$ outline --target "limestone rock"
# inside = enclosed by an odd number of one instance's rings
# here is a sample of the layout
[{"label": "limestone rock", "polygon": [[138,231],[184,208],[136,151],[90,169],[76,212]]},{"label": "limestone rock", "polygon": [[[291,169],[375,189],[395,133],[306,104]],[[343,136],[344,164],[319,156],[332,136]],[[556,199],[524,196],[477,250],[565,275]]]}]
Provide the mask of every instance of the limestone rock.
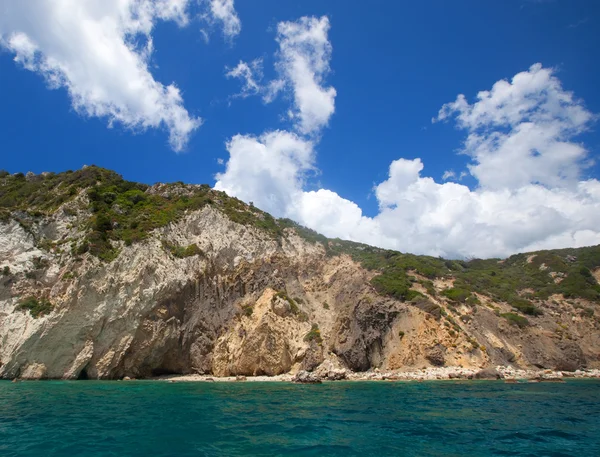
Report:
[{"label": "limestone rock", "polygon": [[504,376],[494,368],[487,368],[482,370],[481,370],[474,375],[474,379],[485,380],[493,380],[502,379]]},{"label": "limestone rock", "polygon": [[294,377],[292,381],[295,383],[310,384],[318,384],[322,382],[321,378],[315,374],[305,371],[299,371]]},{"label": "limestone rock", "polygon": [[330,370],[332,371],[328,371],[324,378],[328,380],[329,381],[337,381],[344,380],[348,378],[348,374],[347,370]]},{"label": "limestone rock", "polygon": [[[509,324],[500,314],[512,311],[508,305],[482,296],[482,306],[451,306],[441,294],[429,294],[417,272],[412,288],[428,297],[410,303],[377,294],[370,280],[378,273],[366,269],[347,255],[329,256],[321,244],[307,241],[290,228],[275,236],[255,226],[236,223],[214,204],[187,213],[183,218],[147,234],[147,239],[129,245],[115,241],[116,258],[108,263],[88,253],[72,254],[83,243],[91,214],[85,191],[51,214],[38,216],[19,210],[0,220],[0,379],[119,379],[196,373],[213,376],[275,375],[313,371],[315,377],[330,380],[351,379],[355,372],[367,372],[376,379],[393,379],[388,370],[457,366],[473,369],[507,364],[524,369],[538,367],[568,371],[600,367],[600,334],[593,319],[586,319],[583,313],[600,312],[595,303],[578,303],[576,308],[561,296],[551,296],[541,316],[529,318],[532,324],[524,329]],[[18,308],[21,301],[29,297],[48,300],[52,309],[34,318],[28,310]],[[148,189],[147,194],[189,196],[193,194],[187,186],[159,184]],[[167,246],[196,246],[202,255],[175,257]],[[450,278],[436,278],[431,283],[438,292],[453,286]],[[294,306],[277,292],[294,298]],[[314,324],[319,330],[318,339],[311,331]]]},{"label": "limestone rock", "polygon": [[426,359],[434,366],[445,366],[445,348],[439,344],[434,347],[429,349],[426,354]]}]

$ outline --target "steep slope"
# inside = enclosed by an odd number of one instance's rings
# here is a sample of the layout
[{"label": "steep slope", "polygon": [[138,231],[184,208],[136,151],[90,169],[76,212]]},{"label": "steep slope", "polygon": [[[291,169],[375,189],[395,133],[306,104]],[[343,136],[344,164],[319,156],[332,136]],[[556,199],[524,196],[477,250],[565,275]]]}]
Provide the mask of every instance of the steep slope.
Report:
[{"label": "steep slope", "polygon": [[275,374],[338,366],[361,372],[375,367],[388,370],[450,365],[478,368],[497,364],[568,370],[599,366],[600,326],[598,319],[600,248],[538,252],[506,259],[454,261],[409,255],[338,240],[330,240],[286,220],[280,220],[206,186],[191,186],[180,183],[149,186],[128,182],[112,172],[92,166],[71,173],[32,175],[0,173],[0,378],[100,378],[143,377],[173,373],[209,373],[217,376]]}]

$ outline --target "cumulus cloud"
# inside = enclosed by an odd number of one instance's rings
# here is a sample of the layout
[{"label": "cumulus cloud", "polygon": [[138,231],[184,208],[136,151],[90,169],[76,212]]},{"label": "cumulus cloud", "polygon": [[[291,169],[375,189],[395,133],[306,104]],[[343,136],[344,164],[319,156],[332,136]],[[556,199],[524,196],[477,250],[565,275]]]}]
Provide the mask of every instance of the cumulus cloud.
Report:
[{"label": "cumulus cloud", "polygon": [[242,26],[234,6],[234,0],[210,0],[209,7],[208,17],[211,22],[219,22],[222,26],[224,36],[228,39],[232,39],[240,34]]},{"label": "cumulus cloud", "polygon": [[443,105],[435,121],[441,121],[455,118],[458,128],[464,129],[468,134],[462,152],[473,159],[474,163],[469,166],[470,173],[478,180],[480,187],[495,189],[511,189],[533,183],[549,186],[576,185],[587,154],[583,145],[572,142],[572,138],[588,129],[593,116],[573,94],[563,89],[561,83],[550,68],[543,68],[541,64],[535,64],[529,70],[515,75],[511,82],[504,80],[496,82],[491,90],[479,92],[476,103],[469,104],[464,95],[459,95],[456,101]]},{"label": "cumulus cloud", "polygon": [[247,135],[236,135],[226,144],[230,156],[224,173],[217,174],[215,188],[246,201],[253,201],[262,209],[276,215],[284,215],[299,197],[307,174],[313,168],[314,152],[313,144],[294,133],[283,131],[266,132],[259,137]]},{"label": "cumulus cloud", "polygon": [[184,149],[192,132],[201,125],[201,119],[190,115],[184,106],[180,90],[173,83],[166,86],[155,80],[149,70],[149,60],[153,51],[151,31],[158,20],[172,20],[183,26],[189,21],[187,11],[189,0],[91,0],[73,3],[69,0],[34,0],[24,1],[0,0],[0,46],[15,54],[14,60],[25,68],[43,76],[51,88],[65,88],[70,95],[74,109],[83,115],[107,118],[110,124],[118,123],[135,130],[163,127],[168,129],[170,146],[177,151]]},{"label": "cumulus cloud", "polygon": [[310,17],[304,17],[294,22],[282,22],[277,25],[277,39],[279,46],[278,61],[276,65],[279,72],[282,87],[289,87],[293,90],[294,104],[293,116],[298,119],[298,130],[304,134],[312,134],[327,126],[330,118],[334,114],[336,91],[334,87],[323,87],[324,77],[329,73],[332,48],[328,38],[328,34],[330,27],[329,19],[325,16],[320,18]]},{"label": "cumulus cloud", "polygon": [[[401,158],[390,163],[387,179],[373,188],[380,208],[376,217],[366,217],[359,206],[330,190],[305,191],[306,172],[314,169],[315,143],[289,132],[270,132],[270,139],[238,135],[227,145],[230,155],[226,171],[218,176],[218,187],[245,200],[250,200],[279,216],[289,217],[330,237],[338,237],[402,251],[448,257],[502,257],[518,252],[541,249],[600,244],[600,182],[594,179],[582,181],[579,176],[589,157],[586,149],[575,141],[577,135],[589,129],[595,118],[574,95],[563,89],[553,70],[537,65],[507,81],[498,81],[491,90],[478,94],[477,101],[471,105],[464,96],[442,107],[435,121],[456,120],[457,127],[466,131],[464,152],[472,160],[469,169],[478,182],[475,189],[453,182],[439,183],[423,174],[424,165],[420,159],[409,160]],[[275,139],[292,146],[282,155]],[[455,178],[455,172],[446,172],[444,179]]]}]

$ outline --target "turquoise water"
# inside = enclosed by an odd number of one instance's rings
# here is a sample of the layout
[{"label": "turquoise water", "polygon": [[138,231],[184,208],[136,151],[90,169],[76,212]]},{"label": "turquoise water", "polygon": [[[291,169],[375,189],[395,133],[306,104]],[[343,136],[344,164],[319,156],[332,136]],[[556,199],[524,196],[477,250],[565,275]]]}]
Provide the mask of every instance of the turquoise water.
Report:
[{"label": "turquoise water", "polygon": [[563,384],[504,384],[500,382],[363,383],[332,383],[320,385],[295,385],[279,383],[169,383],[148,381],[120,382],[0,382],[0,456],[232,456],[245,455],[268,456],[537,456],[600,456],[600,382],[574,381]]}]

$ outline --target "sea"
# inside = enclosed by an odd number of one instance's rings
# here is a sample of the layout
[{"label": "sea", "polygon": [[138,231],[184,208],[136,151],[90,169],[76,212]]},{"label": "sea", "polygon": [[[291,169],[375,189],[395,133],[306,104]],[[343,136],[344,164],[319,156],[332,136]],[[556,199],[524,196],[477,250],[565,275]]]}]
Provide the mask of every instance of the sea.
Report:
[{"label": "sea", "polygon": [[335,382],[316,385],[299,385],[284,383],[230,382],[169,383],[162,381],[137,381],[117,382],[77,381],[0,382],[0,456],[87,456],[362,456],[529,456],[533,457],[600,456],[600,382],[591,380],[569,380],[565,383],[530,383],[506,384],[500,381],[384,382]]}]

